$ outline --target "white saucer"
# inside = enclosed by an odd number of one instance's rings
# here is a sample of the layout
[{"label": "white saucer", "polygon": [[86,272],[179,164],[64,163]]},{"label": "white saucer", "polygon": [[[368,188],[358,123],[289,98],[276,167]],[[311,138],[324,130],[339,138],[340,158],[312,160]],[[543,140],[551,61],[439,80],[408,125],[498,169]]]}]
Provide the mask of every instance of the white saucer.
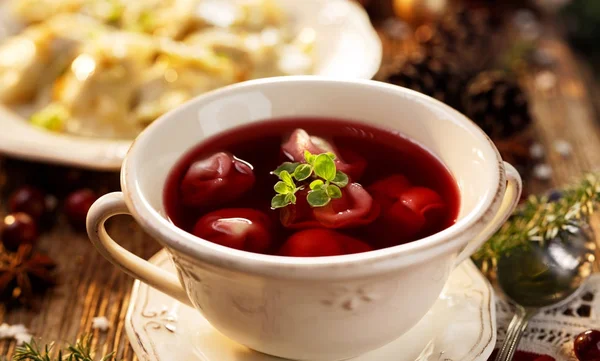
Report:
[{"label": "white saucer", "polygon": [[[406,334],[386,346],[351,360],[353,361],[486,361],[493,349],[496,339],[494,296],[490,286],[469,259],[452,273],[444,291],[430,312]],[[126,319],[126,331],[133,348],[141,361],[276,361],[282,359],[255,352],[228,339],[213,328],[196,310],[180,303],[137,280],[133,287]],[[176,270],[163,249],[149,260],[153,263],[172,272]]]}]

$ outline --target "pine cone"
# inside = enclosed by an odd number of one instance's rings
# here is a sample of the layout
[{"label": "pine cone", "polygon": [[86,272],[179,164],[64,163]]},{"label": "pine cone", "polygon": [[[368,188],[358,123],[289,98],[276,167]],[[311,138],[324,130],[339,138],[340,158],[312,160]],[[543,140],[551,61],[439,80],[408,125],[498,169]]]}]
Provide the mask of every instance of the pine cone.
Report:
[{"label": "pine cone", "polygon": [[463,100],[464,113],[480,127],[494,140],[507,138],[526,130],[532,123],[527,96],[517,82],[502,72],[496,71],[486,71],[479,74],[468,83]]},{"label": "pine cone", "polygon": [[493,33],[497,26],[492,20],[487,9],[452,9],[447,12],[435,23],[421,25],[415,32],[415,39],[430,52],[438,57],[453,56],[458,59],[463,71],[476,73],[483,69],[491,60],[493,56],[492,51]]},{"label": "pine cone", "polygon": [[387,82],[423,93],[439,100],[454,108],[459,109],[461,105],[460,98],[460,94],[464,84],[463,77],[458,69],[457,65],[448,58],[441,57],[437,57],[421,49],[419,49],[409,54],[405,62],[394,72],[387,78]]}]

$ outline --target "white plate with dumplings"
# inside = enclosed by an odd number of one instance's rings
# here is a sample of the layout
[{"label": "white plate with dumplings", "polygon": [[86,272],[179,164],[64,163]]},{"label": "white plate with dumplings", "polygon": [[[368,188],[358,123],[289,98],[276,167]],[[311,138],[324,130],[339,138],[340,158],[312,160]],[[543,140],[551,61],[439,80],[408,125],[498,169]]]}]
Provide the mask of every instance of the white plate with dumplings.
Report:
[{"label": "white plate with dumplings", "polygon": [[309,74],[342,78],[371,79],[378,70],[381,62],[381,43],[364,9],[352,0],[111,0],[5,0],[0,5],[0,153],[19,158],[99,170],[118,170],[133,140],[146,126],[166,112],[203,93],[241,81],[274,76]]}]

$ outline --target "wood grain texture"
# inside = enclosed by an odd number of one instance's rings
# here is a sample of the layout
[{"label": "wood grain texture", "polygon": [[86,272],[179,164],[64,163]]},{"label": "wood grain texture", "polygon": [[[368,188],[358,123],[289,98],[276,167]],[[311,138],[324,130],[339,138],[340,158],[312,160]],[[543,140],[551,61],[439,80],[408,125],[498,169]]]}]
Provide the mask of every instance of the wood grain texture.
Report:
[{"label": "wood grain texture", "polygon": [[[94,333],[94,346],[103,354],[114,350],[118,350],[118,356],[126,361],[135,359],[126,337],[123,322],[127,310],[130,291],[134,280],[118,270],[96,251],[83,231],[73,229],[59,212],[55,225],[41,236],[37,249],[53,258],[58,264],[59,285],[42,296],[39,309],[14,308],[10,309],[0,305],[0,323],[5,322],[11,324],[24,323],[33,334],[44,342],[55,342],[59,343],[74,342],[81,334]],[[109,221],[108,226],[109,233],[125,247],[145,259],[149,258],[160,249],[157,243],[147,236],[133,220],[126,216],[118,216]],[[3,194],[2,200],[6,200],[7,191],[20,184],[29,183],[33,173],[42,178],[47,172],[38,172],[34,170],[46,166],[15,160],[5,160],[0,167],[7,181],[0,188]],[[118,174],[102,174],[89,172],[83,182],[102,192],[118,190]],[[98,316],[106,316],[113,326],[105,333],[92,329],[92,319]],[[10,356],[14,353],[15,342],[0,341],[0,355]],[[2,213],[6,211],[3,201]]]},{"label": "wood grain texture", "polygon": [[[83,333],[94,332],[96,345],[102,353],[117,350],[119,358],[128,361],[136,359],[129,345],[123,325],[133,279],[119,271],[96,252],[84,233],[72,229],[63,218],[59,217],[56,224],[42,236],[38,248],[56,260],[59,266],[60,284],[42,297],[40,310],[10,309],[0,306],[0,321],[11,324],[22,323],[29,327],[32,333],[43,341],[72,342]],[[550,36],[545,44],[556,57],[557,65],[553,71],[556,76],[556,85],[548,89],[540,89],[536,84],[535,75],[526,81],[532,102],[535,119],[535,132],[547,151],[547,160],[553,171],[552,179],[546,182],[531,180],[525,184],[530,191],[537,192],[572,181],[586,171],[598,169],[600,165],[600,135],[594,109],[595,101],[586,90],[591,86],[596,86],[588,70],[581,66],[573,54],[560,39]],[[47,178],[55,177],[51,167],[39,164],[11,159],[5,159],[0,164],[0,214],[5,211],[6,194],[15,186],[33,181],[47,183]],[[131,218],[120,216],[111,220],[108,225],[109,233],[129,250],[146,259],[159,251],[159,246],[136,225]],[[102,193],[119,189],[118,174],[88,172],[81,184],[88,185]],[[567,140],[574,148],[570,157],[564,158],[552,149],[556,139]],[[92,319],[97,316],[106,316],[112,323],[110,330],[105,333],[91,330]],[[16,344],[10,341],[0,341],[0,355],[12,356]]]}]

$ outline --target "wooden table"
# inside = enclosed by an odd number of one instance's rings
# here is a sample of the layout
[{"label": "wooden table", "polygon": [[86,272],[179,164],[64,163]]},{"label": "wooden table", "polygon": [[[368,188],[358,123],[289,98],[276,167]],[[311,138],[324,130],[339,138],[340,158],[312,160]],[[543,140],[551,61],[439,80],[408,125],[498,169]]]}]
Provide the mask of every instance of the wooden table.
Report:
[{"label": "wooden table", "polygon": [[[11,324],[24,323],[36,337],[41,337],[43,342],[74,342],[79,335],[92,332],[101,352],[118,351],[117,356],[126,361],[138,359],[133,353],[125,334],[124,323],[133,279],[119,271],[95,250],[83,232],[74,231],[60,216],[54,227],[42,236],[38,248],[57,261],[61,283],[41,298],[41,308],[37,310],[16,309],[8,310],[0,304],[0,321]],[[600,130],[596,121],[594,105],[599,98],[594,98],[590,95],[596,86],[589,70],[581,64],[560,39],[549,37],[546,46],[559,60],[554,71],[556,83],[549,89],[539,89],[534,76],[528,81],[536,123],[536,133],[547,151],[548,162],[553,168],[552,180],[546,181],[533,180],[526,183],[526,187],[533,192],[564,184],[571,181],[585,171],[600,168]],[[113,218],[109,224],[109,233],[121,241],[126,248],[147,259],[159,250],[159,246],[149,237],[127,216]],[[0,165],[1,217],[5,209],[6,192],[13,184],[23,184],[31,172],[45,178],[41,165],[17,160],[5,159]],[[86,176],[87,181],[102,192],[118,190],[118,174],[91,173]],[[567,140],[573,147],[573,154],[567,160],[553,150],[553,142],[558,139]],[[92,319],[97,316],[106,316],[113,325],[106,333],[91,329]],[[0,355],[12,356],[15,348],[15,342],[0,341]]]}]

